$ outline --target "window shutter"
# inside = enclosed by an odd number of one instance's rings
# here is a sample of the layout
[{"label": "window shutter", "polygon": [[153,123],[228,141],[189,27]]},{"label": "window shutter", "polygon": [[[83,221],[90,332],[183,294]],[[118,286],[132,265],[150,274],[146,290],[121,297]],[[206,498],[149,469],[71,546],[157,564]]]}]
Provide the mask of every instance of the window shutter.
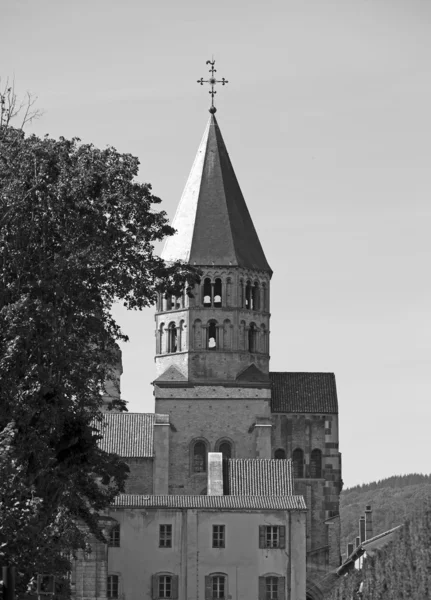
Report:
[{"label": "window shutter", "polygon": [[286,527],[284,526],[280,526],[279,529],[279,548],[280,548],[284,549],[286,546],[286,539],[285,541],[286,535]]},{"label": "window shutter", "polygon": [[266,600],[266,584],[265,577],[263,576],[259,576],[259,585],[258,596],[258,600]]},{"label": "window shutter", "polygon": [[278,580],[278,600],[285,600],[285,584],[286,578],[284,577],[279,577]]},{"label": "window shutter", "polygon": [[212,580],[211,576],[207,575],[206,577],[205,575],[205,600],[211,600],[212,594],[212,588],[211,583],[212,585]]},{"label": "window shutter", "polygon": [[260,525],[259,528],[259,548],[265,548],[265,527],[264,525]]},{"label": "window shutter", "polygon": [[174,600],[178,599],[178,575],[173,575],[172,578],[172,600]]},{"label": "window shutter", "polygon": [[156,575],[152,575],[152,583],[151,596],[153,600],[156,600],[158,597],[158,576]]}]

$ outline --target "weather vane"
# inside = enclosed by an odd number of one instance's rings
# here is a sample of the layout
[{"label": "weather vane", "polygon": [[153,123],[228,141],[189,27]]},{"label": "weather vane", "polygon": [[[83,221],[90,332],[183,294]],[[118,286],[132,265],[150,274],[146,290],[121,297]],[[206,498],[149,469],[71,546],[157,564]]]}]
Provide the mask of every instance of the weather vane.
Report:
[{"label": "weather vane", "polygon": [[214,105],[214,95],[217,93],[214,87],[217,83],[222,83],[223,86],[229,82],[223,77],[220,81],[215,78],[216,69],[214,68],[215,62],[214,58],[212,61],[208,60],[205,63],[211,65],[211,69],[209,71],[211,75],[210,79],[206,80],[202,78],[196,82],[202,85],[206,83],[210,84],[211,88],[209,92],[212,98],[211,102],[211,106],[209,110],[210,113],[213,114],[216,112],[216,108]]}]

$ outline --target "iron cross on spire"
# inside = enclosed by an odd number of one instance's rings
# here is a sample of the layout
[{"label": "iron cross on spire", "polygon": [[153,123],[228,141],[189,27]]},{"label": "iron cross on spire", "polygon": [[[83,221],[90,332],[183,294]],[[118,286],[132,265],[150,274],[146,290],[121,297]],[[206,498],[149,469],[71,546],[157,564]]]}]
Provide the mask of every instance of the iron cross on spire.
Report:
[{"label": "iron cross on spire", "polygon": [[211,74],[211,76],[207,81],[202,78],[196,82],[202,85],[206,83],[210,84],[211,88],[209,92],[212,98],[211,102],[211,106],[209,110],[210,113],[213,114],[216,112],[216,108],[214,105],[214,95],[217,93],[214,87],[217,83],[222,83],[223,86],[229,82],[223,77],[220,81],[215,78],[216,69],[214,68],[215,62],[214,58],[212,61],[208,60],[205,63],[211,65],[211,69],[209,71]]}]

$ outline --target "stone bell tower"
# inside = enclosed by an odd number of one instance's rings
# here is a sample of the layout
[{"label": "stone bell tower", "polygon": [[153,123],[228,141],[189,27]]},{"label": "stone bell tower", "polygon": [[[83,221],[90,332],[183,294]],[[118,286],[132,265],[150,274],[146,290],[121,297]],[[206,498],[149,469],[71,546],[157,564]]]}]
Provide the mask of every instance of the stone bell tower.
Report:
[{"label": "stone bell tower", "polygon": [[173,222],[177,233],[167,240],[162,255],[165,261],[182,260],[201,269],[201,282],[181,297],[160,296],[156,314],[156,361],[157,377],[154,382],[155,412],[169,416],[169,471],[167,492],[177,494],[205,494],[207,452],[222,452],[225,457],[252,458],[271,458],[271,430],[269,358],[270,281],[272,273],[265,256],[238,183],[215,116],[214,106]]},{"label": "stone bell tower", "polygon": [[189,382],[232,384],[236,381],[267,381],[269,368],[269,289],[272,272],[267,262],[238,183],[215,116],[211,115],[201,143],[173,223],[177,233],[167,241],[162,256],[167,261],[180,259],[201,269],[203,273],[201,284],[195,286],[191,294],[180,297],[161,297],[156,316],[157,332],[156,364],[159,381],[180,376]]}]

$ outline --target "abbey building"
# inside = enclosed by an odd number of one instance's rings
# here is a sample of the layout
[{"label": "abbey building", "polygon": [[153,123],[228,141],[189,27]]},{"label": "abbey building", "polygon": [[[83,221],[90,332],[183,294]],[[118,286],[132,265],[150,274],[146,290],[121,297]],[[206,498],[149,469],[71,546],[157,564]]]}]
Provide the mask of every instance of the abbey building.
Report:
[{"label": "abbey building", "polygon": [[167,261],[181,259],[203,270],[201,282],[180,297],[160,297],[156,311],[156,374],[154,382],[155,414],[107,414],[102,448],[124,456],[131,470],[127,489],[104,518],[110,545],[95,544],[93,552],[77,561],[74,577],[76,598],[237,600],[320,600],[326,576],[340,565],[339,495],[341,490],[341,459],[338,447],[338,408],[334,374],[277,372],[269,371],[271,271],[236,178],[217,120],[212,112],[172,225],[178,232],[167,240],[162,257]]}]

